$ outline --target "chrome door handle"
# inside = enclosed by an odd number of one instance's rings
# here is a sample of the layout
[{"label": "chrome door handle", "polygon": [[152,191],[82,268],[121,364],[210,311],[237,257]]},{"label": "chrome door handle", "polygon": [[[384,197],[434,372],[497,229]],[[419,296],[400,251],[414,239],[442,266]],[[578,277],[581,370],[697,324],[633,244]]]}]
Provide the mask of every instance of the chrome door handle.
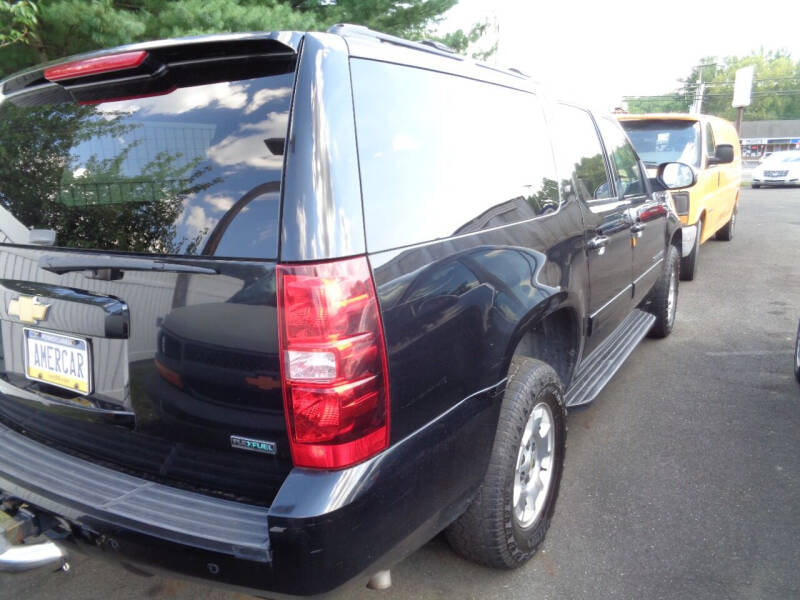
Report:
[{"label": "chrome door handle", "polygon": [[591,250],[595,250],[603,248],[607,245],[609,241],[609,236],[599,235],[587,241],[587,247]]}]

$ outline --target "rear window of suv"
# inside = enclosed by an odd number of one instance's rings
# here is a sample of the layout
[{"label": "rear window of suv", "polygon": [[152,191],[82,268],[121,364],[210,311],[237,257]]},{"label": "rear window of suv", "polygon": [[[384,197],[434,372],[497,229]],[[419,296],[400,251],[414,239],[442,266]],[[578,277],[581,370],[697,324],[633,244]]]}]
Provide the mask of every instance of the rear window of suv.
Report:
[{"label": "rear window of suv", "polygon": [[539,100],[535,95],[523,91],[435,71],[354,58],[351,62],[356,118],[356,125],[368,250],[374,252],[506,225],[558,211],[559,198],[553,153]]},{"label": "rear window of suv", "polygon": [[21,101],[10,98],[0,106],[0,241],[24,245],[30,242],[26,229],[46,229],[55,234],[55,246],[81,249],[158,254],[261,258],[277,258],[279,225],[280,181],[294,75],[290,73],[179,88],[158,96],[85,103],[50,104],[29,94]]}]

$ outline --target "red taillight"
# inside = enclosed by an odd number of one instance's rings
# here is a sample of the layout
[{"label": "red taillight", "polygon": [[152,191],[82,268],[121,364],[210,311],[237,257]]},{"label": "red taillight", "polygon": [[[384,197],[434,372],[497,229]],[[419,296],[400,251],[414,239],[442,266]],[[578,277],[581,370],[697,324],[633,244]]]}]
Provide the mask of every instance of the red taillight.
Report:
[{"label": "red taillight", "polygon": [[104,73],[135,68],[139,66],[144,62],[148,55],[147,51],[134,51],[124,53],[80,60],[58,65],[45,69],[44,76],[48,81],[60,81]]},{"label": "red taillight", "polygon": [[343,468],[364,460],[386,448],[389,437],[389,399],[385,344],[376,295],[366,256],[332,262],[302,265],[279,265],[277,269],[278,309],[281,349],[280,355],[286,416],[291,451],[295,465],[316,468]]}]

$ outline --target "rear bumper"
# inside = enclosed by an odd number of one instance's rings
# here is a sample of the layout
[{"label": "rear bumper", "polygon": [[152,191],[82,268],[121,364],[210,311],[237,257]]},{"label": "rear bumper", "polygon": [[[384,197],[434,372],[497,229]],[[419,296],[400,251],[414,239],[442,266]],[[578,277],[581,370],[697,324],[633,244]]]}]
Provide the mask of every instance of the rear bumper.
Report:
[{"label": "rear bumper", "polygon": [[85,525],[90,529],[105,530],[105,526],[128,529],[164,540],[260,562],[269,561],[269,540],[266,521],[267,509],[211,497],[162,485],[109,469],[66,454],[34,441],[0,424],[0,490],[62,517],[73,523]]},{"label": "rear bumper", "polygon": [[326,593],[360,576],[364,578],[399,561],[435,535],[461,513],[485,473],[504,386],[503,382],[469,397],[431,423],[369,461],[342,471],[314,471],[296,468],[289,474],[270,508],[253,506],[149,482],[60,452],[0,425],[0,491],[24,500],[38,510],[60,516],[72,525],[72,541],[94,552],[99,550],[118,560],[249,591],[306,596]]}]

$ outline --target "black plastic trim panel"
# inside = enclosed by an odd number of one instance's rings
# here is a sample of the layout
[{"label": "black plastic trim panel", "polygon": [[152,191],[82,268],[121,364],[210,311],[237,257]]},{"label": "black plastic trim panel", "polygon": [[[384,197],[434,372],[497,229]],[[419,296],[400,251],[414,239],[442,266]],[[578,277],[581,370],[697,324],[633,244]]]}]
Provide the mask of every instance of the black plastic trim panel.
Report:
[{"label": "black plastic trim panel", "polygon": [[69,455],[33,441],[0,424],[0,490],[80,524],[100,523],[122,527],[169,541],[259,562],[271,562],[266,508],[211,497],[144,480],[108,469]]}]

